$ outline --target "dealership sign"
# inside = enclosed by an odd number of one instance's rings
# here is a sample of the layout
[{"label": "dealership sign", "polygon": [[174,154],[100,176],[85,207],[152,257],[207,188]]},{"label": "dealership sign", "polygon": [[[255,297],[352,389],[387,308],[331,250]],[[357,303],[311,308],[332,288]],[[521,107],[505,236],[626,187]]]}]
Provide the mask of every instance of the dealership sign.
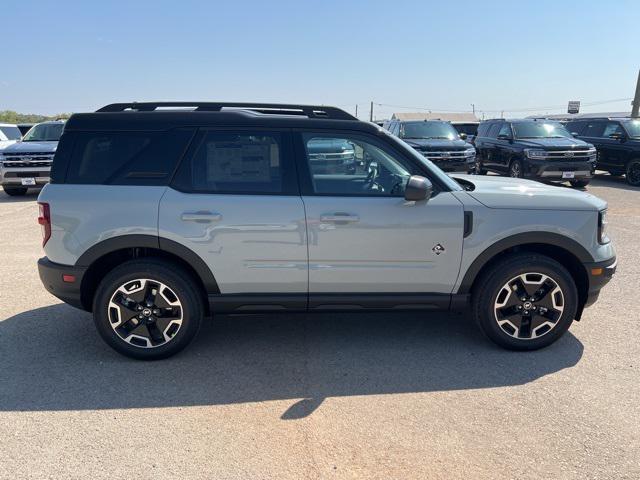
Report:
[{"label": "dealership sign", "polygon": [[580,103],[580,101],[569,101],[568,104],[568,110],[567,110],[569,114],[575,114],[579,113]]}]

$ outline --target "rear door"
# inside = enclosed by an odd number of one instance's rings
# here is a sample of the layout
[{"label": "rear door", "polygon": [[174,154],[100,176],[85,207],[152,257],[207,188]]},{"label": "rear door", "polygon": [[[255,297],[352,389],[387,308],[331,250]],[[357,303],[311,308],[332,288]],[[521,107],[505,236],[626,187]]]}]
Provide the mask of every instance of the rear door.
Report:
[{"label": "rear door", "polygon": [[[303,131],[296,138],[301,184],[306,212],[309,243],[309,272],[310,308],[319,308],[334,304],[328,297],[349,294],[382,293],[394,294],[427,293],[450,295],[458,273],[462,248],[464,215],[462,205],[449,191],[438,191],[429,201],[411,202],[404,200],[404,185],[411,174],[426,174],[418,166],[372,135],[343,131]],[[328,138],[352,144],[357,155],[367,155],[371,160],[369,168],[351,174],[346,172],[330,175],[314,172],[307,153],[309,143]]]},{"label": "rear door", "polygon": [[299,195],[289,133],[265,129],[214,129],[200,131],[182,162],[171,186],[161,200],[159,216],[159,237],[175,241],[189,248],[207,263],[217,282],[221,294],[274,294],[293,295],[296,308],[306,308],[306,297],[308,285],[306,233],[304,207]]}]

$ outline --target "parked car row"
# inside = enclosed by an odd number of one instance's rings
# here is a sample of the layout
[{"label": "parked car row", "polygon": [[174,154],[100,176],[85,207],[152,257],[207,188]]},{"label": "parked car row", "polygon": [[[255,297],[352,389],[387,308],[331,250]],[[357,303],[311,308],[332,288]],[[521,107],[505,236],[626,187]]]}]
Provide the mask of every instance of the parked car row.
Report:
[{"label": "parked car row", "polygon": [[[7,127],[6,132],[13,135],[13,139],[4,149],[0,150],[0,183],[6,194],[13,196],[26,194],[29,187],[40,187],[49,182],[52,163],[64,125],[64,121],[51,121],[34,125],[21,139],[20,132],[17,126]],[[6,135],[5,128],[0,125],[0,129]]]}]

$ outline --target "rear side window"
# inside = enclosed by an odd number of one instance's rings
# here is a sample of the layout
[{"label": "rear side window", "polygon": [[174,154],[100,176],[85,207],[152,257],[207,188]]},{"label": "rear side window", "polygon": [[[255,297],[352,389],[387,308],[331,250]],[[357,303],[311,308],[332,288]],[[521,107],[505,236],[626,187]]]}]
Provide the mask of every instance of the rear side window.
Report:
[{"label": "rear side window", "polygon": [[570,122],[566,124],[566,127],[569,132],[573,134],[581,135],[585,124],[584,122]]},{"label": "rear side window", "polygon": [[498,132],[503,125],[502,121],[501,123],[496,123],[492,124],[488,131],[486,136],[490,138],[497,138]]},{"label": "rear side window", "polygon": [[289,163],[290,157],[287,153],[287,148],[280,133],[273,132],[243,131],[211,131],[203,133],[191,156],[183,161],[172,186],[182,191],[202,193],[251,194],[293,194],[291,186],[295,178],[295,172]]},{"label": "rear side window", "polygon": [[176,129],[171,131],[157,132],[83,132],[75,134],[74,147],[67,172],[66,183],[81,184],[149,185],[167,185],[193,134],[193,129]]},{"label": "rear side window", "polygon": [[604,131],[605,126],[605,122],[599,121],[594,122],[588,122],[585,127],[582,135],[588,137],[601,137]]}]

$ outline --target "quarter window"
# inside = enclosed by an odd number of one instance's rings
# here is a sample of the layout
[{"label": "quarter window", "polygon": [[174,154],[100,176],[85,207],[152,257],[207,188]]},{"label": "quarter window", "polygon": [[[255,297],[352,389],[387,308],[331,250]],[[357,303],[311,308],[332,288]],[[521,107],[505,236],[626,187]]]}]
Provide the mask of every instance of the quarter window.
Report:
[{"label": "quarter window", "polygon": [[403,196],[406,183],[411,174],[409,166],[392,154],[381,147],[358,136],[333,136],[318,134],[303,134],[303,140],[307,162],[311,176],[313,193],[328,195],[369,196]]},{"label": "quarter window", "polygon": [[623,134],[624,132],[621,125],[617,122],[608,122],[605,127],[604,131],[605,132],[601,135],[606,138],[613,134]]},{"label": "quarter window", "polygon": [[582,135],[588,137],[599,137],[603,136],[605,126],[605,122],[588,122],[586,126]]}]

